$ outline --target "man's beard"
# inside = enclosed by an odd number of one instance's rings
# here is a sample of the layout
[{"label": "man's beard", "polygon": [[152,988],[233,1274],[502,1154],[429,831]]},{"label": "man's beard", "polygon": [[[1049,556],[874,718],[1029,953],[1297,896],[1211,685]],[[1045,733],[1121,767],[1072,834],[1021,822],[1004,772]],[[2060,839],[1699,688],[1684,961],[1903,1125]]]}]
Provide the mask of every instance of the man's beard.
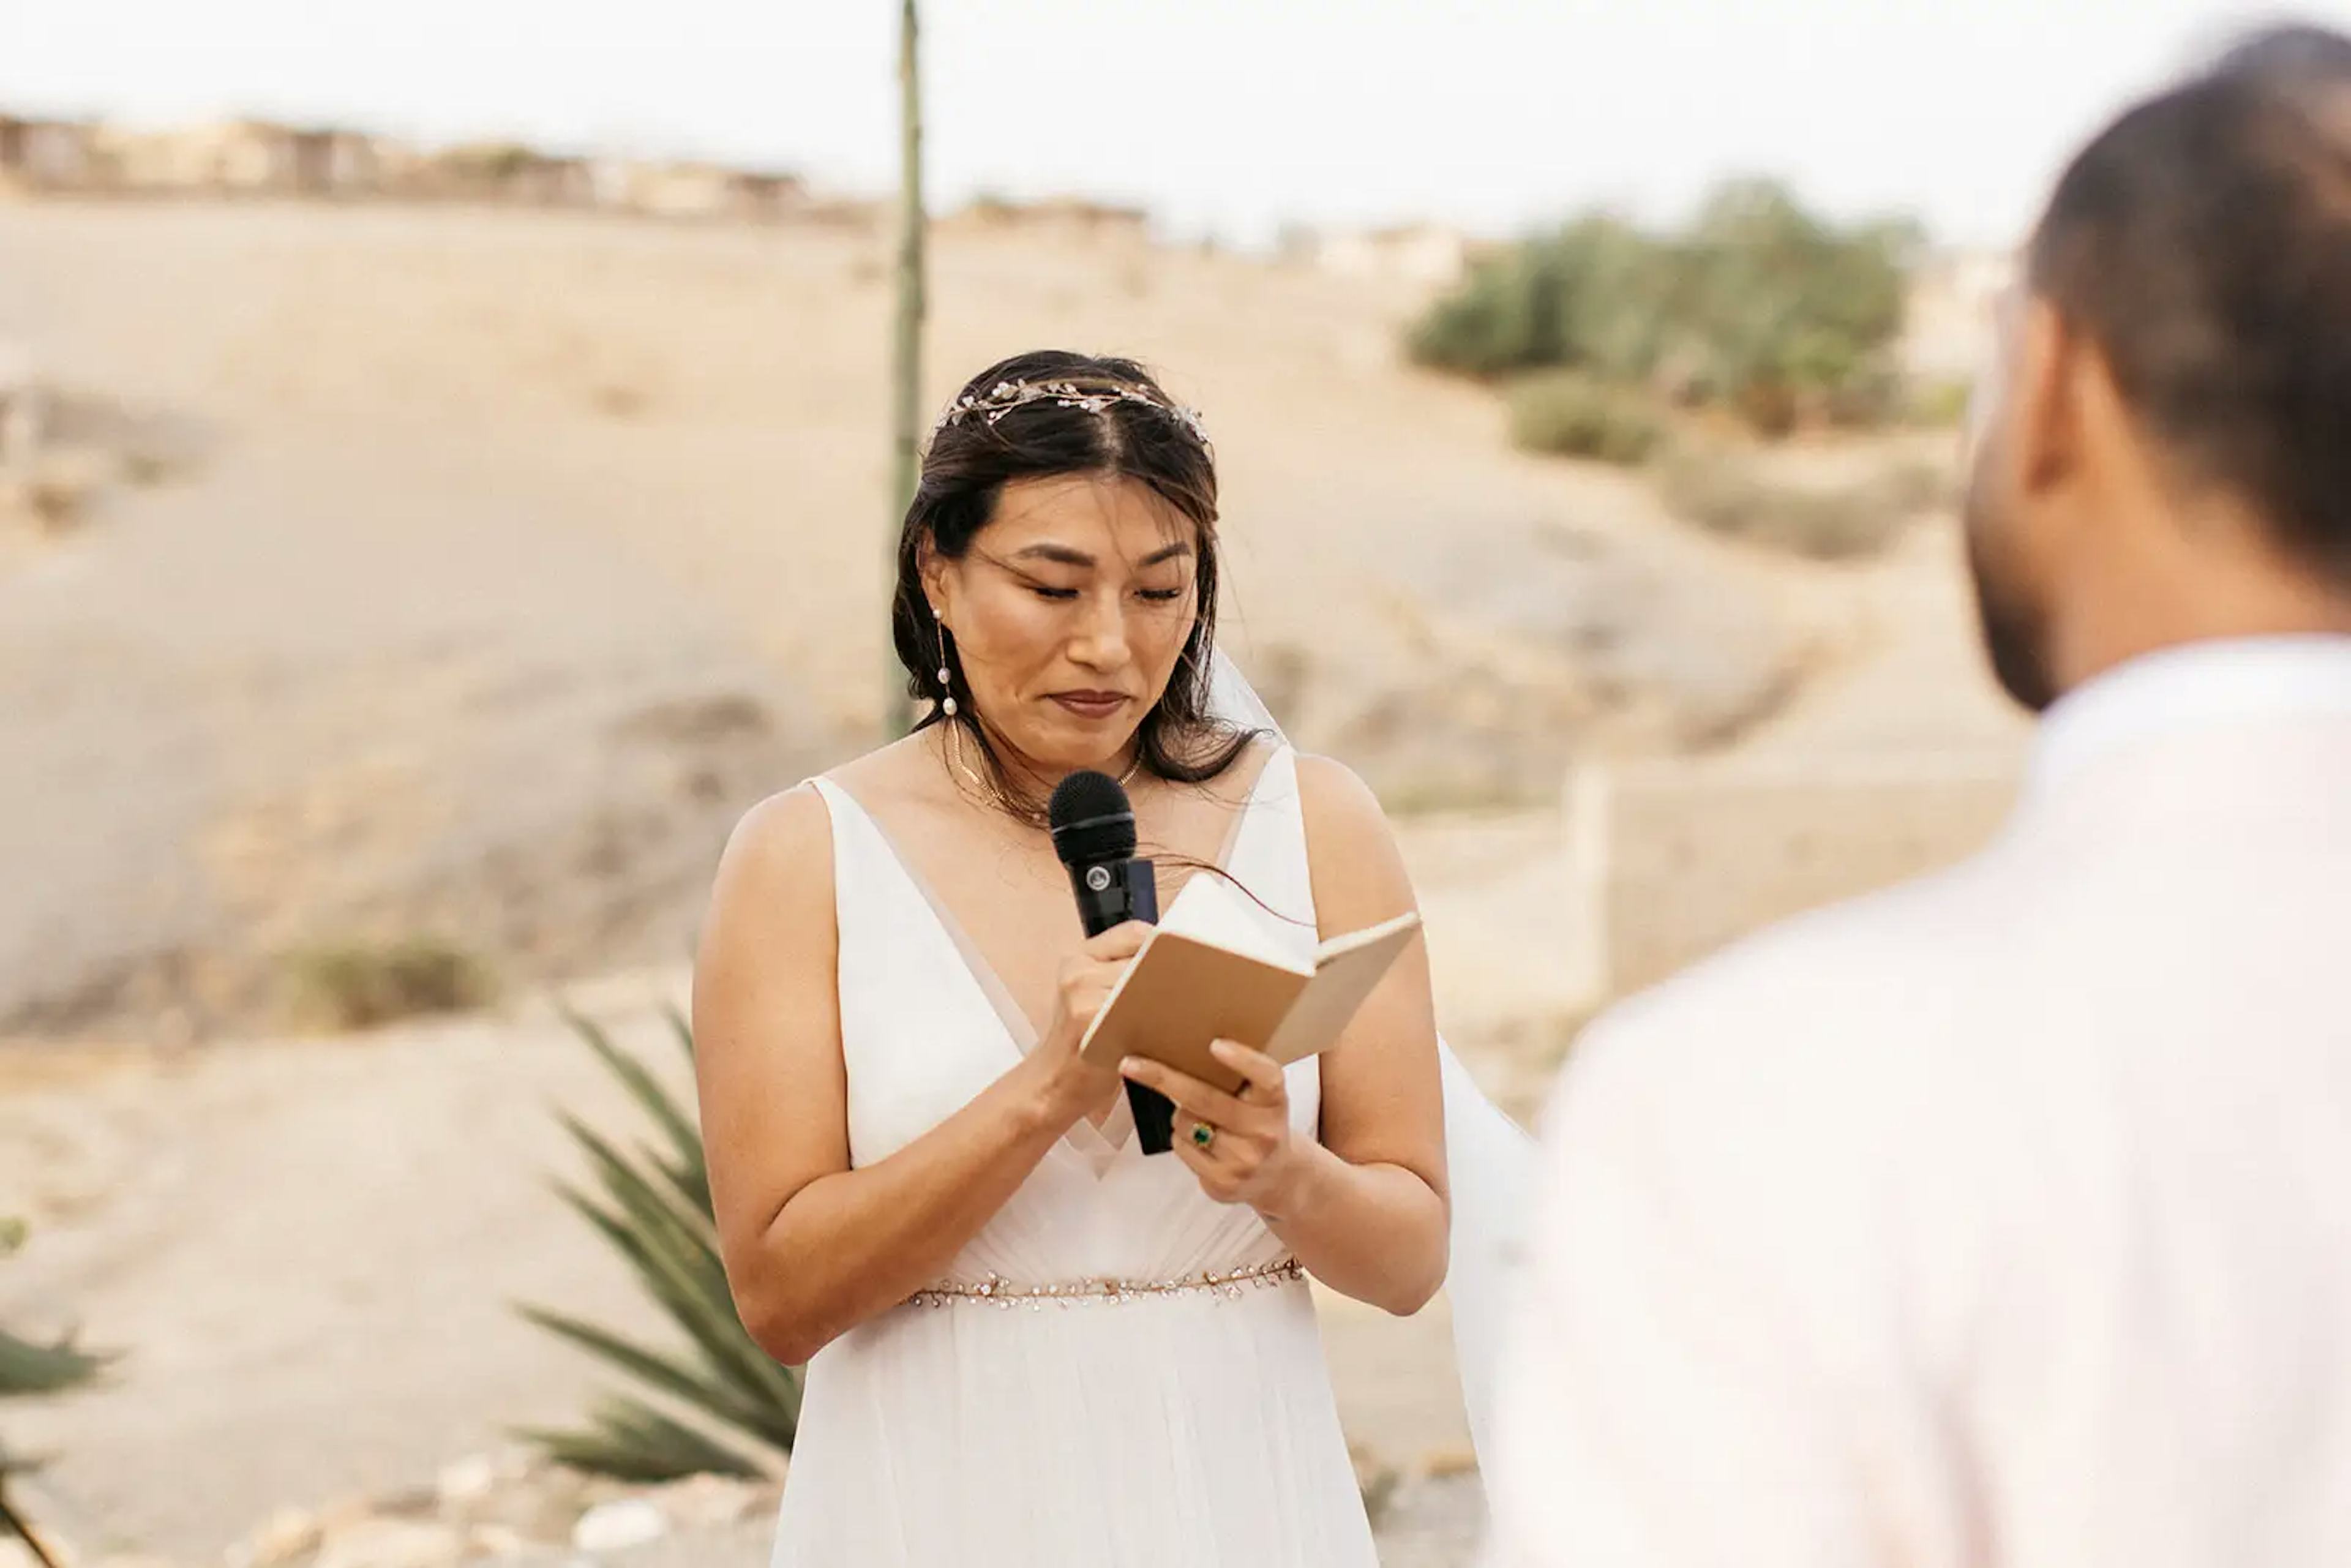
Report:
[{"label": "man's beard", "polygon": [[2012,699],[2034,714],[2044,712],[2060,695],[2049,666],[2045,618],[2017,580],[2017,575],[2000,565],[1991,538],[1995,530],[1980,477],[1970,487],[1965,504],[1965,533],[1969,565],[1981,637],[1997,682]]}]

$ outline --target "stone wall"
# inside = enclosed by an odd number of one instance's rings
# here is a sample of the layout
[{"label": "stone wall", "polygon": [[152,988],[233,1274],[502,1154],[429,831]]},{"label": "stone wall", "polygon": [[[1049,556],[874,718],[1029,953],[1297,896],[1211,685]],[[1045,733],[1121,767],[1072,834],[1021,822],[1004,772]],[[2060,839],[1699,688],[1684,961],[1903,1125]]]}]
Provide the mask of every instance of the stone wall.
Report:
[{"label": "stone wall", "polygon": [[1620,996],[1647,986],[1748,933],[1785,917],[1949,865],[1989,841],[2014,800],[2019,769],[2013,754],[1959,752],[1828,758],[1787,758],[1641,763],[1588,768],[1571,779],[1565,795],[1573,877],[1596,940],[1589,968],[1601,996]]}]

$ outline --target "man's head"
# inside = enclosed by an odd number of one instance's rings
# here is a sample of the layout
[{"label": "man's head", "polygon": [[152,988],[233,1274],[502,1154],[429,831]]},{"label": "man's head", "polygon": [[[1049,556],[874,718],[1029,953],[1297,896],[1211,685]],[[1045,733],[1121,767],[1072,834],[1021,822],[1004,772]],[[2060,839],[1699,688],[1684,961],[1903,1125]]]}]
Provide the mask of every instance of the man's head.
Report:
[{"label": "man's head", "polygon": [[2026,252],[2022,279],[2003,311],[2000,351],[1971,421],[1967,529],[1985,633],[1998,677],[2016,699],[2037,710],[2074,684],[2141,652],[2206,637],[2351,628],[2351,37],[2299,26],[2259,34],[2189,80],[2129,110],[2091,142],[2064,172]]}]

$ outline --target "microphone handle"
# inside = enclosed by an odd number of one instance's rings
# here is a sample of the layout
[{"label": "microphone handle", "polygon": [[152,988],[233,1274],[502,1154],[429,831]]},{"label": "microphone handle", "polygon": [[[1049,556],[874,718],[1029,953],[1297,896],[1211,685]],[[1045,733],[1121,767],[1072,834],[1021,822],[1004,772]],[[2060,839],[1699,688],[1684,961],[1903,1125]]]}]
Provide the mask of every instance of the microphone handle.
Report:
[{"label": "microphone handle", "polygon": [[[1089,938],[1131,920],[1155,925],[1159,917],[1155,866],[1148,859],[1132,859],[1070,867],[1081,923]],[[1165,1154],[1172,1147],[1174,1103],[1158,1092],[1127,1079],[1124,1085],[1139,1145],[1145,1155]]]},{"label": "microphone handle", "polygon": [[[1135,1135],[1144,1155],[1166,1154],[1172,1148],[1174,1104],[1165,1094],[1128,1079],[1124,1083]],[[1147,859],[1128,861],[1129,877],[1130,918],[1155,925],[1159,916],[1155,867]]]}]

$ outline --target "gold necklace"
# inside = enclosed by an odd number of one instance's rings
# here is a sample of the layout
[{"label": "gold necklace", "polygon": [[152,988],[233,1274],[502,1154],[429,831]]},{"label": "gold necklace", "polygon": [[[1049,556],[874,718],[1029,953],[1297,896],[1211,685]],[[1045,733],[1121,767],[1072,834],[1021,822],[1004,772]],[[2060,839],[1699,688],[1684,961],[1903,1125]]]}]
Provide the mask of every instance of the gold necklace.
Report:
[{"label": "gold necklace", "polygon": [[[976,790],[985,791],[986,787],[963,759],[959,741],[960,724],[951,717],[946,721],[947,730],[946,749],[949,764],[964,776]],[[1136,757],[1117,782],[1123,788],[1135,778],[1142,765],[1142,758],[1139,748]]]}]

